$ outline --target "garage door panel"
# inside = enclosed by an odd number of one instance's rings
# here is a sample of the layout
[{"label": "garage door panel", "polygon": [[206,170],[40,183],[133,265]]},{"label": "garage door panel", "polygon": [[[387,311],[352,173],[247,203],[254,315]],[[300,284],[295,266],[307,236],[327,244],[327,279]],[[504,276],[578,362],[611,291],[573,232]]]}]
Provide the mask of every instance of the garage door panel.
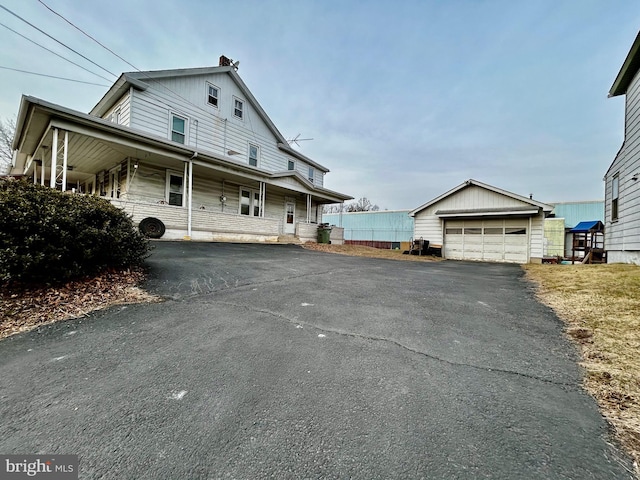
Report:
[{"label": "garage door panel", "polygon": [[479,260],[501,262],[526,263],[528,259],[528,243],[529,239],[527,221],[520,219],[493,219],[489,220],[481,220],[449,221],[445,222],[445,257],[453,259]]}]

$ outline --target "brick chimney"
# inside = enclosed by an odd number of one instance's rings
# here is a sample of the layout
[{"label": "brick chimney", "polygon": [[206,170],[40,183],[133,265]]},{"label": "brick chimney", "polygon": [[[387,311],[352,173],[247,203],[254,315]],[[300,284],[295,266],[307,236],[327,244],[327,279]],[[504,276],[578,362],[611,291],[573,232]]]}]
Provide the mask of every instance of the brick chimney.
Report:
[{"label": "brick chimney", "polygon": [[219,58],[219,66],[231,66],[231,60],[225,56],[223,55],[222,54]]}]

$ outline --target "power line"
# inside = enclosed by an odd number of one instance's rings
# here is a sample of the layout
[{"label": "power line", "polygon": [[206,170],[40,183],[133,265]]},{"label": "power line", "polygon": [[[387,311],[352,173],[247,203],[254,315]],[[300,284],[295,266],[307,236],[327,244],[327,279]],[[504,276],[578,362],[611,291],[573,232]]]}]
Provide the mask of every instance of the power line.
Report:
[{"label": "power line", "polygon": [[38,0],[43,6],[66,22],[73,27],[92,40],[103,48],[134,69],[140,71],[137,67],[132,64],[119,55],[96,39],[59,13],[54,10],[41,0]]},{"label": "power line", "polygon": [[186,103],[207,114],[211,113],[200,106],[195,104],[189,100],[173,90],[152,77],[148,73],[143,71],[125,59],[103,44],[62,15],[54,10],[41,0],[38,0],[41,4],[51,12],[79,31],[93,41],[141,74],[145,76],[147,80],[160,86],[175,97],[180,99]]},{"label": "power line", "polygon": [[0,4],[0,8],[4,10],[22,21],[54,41],[78,55],[113,76],[118,78],[118,76],[90,59],[47,33],[4,6]]},{"label": "power line", "polygon": [[2,66],[0,66],[0,69],[9,70],[22,73],[39,76],[62,80],[91,85],[103,87],[108,87],[111,85],[107,85],[91,82],[83,81],[75,79],[68,78],[56,76],[34,72]]},{"label": "power line", "polygon": [[90,70],[79,64],[74,62],[42,45],[12,29],[6,25],[0,22],[0,26],[4,27],[17,35],[34,44],[53,54],[66,61],[80,68],[109,82],[112,81],[107,78]]}]

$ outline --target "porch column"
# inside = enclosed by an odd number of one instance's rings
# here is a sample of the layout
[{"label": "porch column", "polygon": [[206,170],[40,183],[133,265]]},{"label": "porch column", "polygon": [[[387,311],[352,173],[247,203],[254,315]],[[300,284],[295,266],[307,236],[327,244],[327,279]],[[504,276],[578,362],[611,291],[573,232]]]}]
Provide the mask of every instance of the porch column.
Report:
[{"label": "porch column", "polygon": [[[33,165],[34,169],[33,174],[33,183],[36,184],[38,183],[37,170],[37,161],[33,161]],[[29,156],[28,159],[31,159],[31,156]]]},{"label": "porch column", "polygon": [[62,176],[62,191],[64,192],[66,189],[67,172],[68,162],[68,131],[65,130],[64,135],[63,153]]},{"label": "porch column", "polygon": [[189,240],[191,239],[192,231],[192,201],[193,179],[193,160],[190,158],[188,166],[188,196],[187,200],[188,206],[188,231],[187,235]]},{"label": "porch column", "polygon": [[45,184],[45,158],[46,150],[42,155],[41,166],[41,170],[40,183],[43,187]]},{"label": "porch column", "polygon": [[265,216],[266,193],[266,184],[265,182],[261,182],[260,197],[260,208],[261,218],[264,218]]},{"label": "porch column", "polygon": [[307,224],[311,223],[311,207],[312,203],[310,194],[307,194],[306,201],[306,222]]},{"label": "porch column", "polygon": [[53,132],[53,137],[51,149],[51,161],[50,184],[50,188],[55,188],[56,176],[57,169],[58,139],[58,129],[54,127]]}]

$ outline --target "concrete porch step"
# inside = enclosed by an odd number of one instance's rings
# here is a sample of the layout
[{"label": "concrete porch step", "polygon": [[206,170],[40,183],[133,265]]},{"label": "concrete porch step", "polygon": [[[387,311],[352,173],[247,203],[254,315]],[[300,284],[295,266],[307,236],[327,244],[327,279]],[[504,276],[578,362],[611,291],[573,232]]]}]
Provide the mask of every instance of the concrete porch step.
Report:
[{"label": "concrete porch step", "polygon": [[302,243],[299,238],[294,235],[280,235],[278,238],[278,243],[297,244],[298,244]]}]

